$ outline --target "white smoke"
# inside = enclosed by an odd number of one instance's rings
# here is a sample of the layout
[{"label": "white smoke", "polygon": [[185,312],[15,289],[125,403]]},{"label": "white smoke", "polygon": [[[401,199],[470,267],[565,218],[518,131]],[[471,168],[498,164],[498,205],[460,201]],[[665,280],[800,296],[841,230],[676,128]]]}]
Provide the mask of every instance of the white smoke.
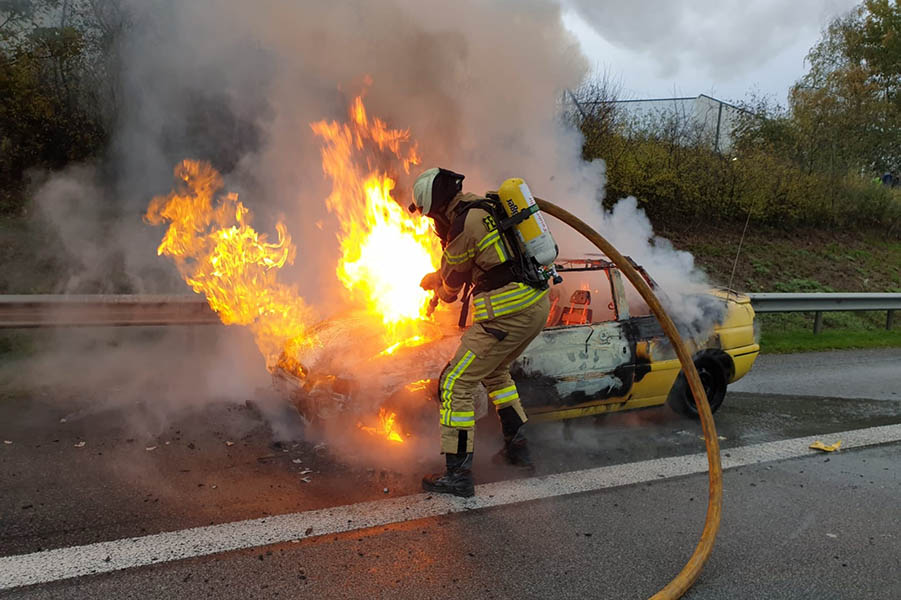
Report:
[{"label": "white smoke", "polygon": [[[83,282],[100,278],[110,256],[116,258],[130,292],[187,292],[171,265],[155,254],[161,233],[140,222],[149,199],[171,188],[173,166],[185,157],[209,160],[226,176],[226,183],[256,215],[255,227],[266,232],[282,213],[298,248],[296,264],[285,275],[296,282],[308,301],[323,308],[341,305],[344,290],[335,282],[336,224],[324,207],[330,184],[322,175],[318,143],[308,125],[316,120],[345,118],[348,100],[365,89],[367,109],[394,127],[409,128],[424,158],[423,168],[438,165],[466,174],[465,188],[480,193],[515,175],[527,179],[536,195],[555,202],[586,218],[618,247],[644,266],[673,300],[670,304],[686,322],[696,319],[699,310],[689,296],[706,283],[689,256],[654,238],[651,226],[633,199],[621,202],[609,215],[602,211],[604,162],[581,160],[582,135],[562,124],[559,102],[565,89],[576,88],[588,73],[588,63],[562,22],[560,4],[549,0],[460,1],[452,4],[435,0],[393,0],[365,3],[336,0],[328,3],[226,0],[127,0],[132,28],[120,48],[123,74],[119,125],[109,152],[103,184],[81,169],[54,176],[37,191],[38,202],[80,267],[60,285],[60,291],[116,291],[106,286],[86,286]],[[563,250],[582,248],[569,232],[554,227]],[[399,182],[398,195],[406,194],[414,173]]]}]

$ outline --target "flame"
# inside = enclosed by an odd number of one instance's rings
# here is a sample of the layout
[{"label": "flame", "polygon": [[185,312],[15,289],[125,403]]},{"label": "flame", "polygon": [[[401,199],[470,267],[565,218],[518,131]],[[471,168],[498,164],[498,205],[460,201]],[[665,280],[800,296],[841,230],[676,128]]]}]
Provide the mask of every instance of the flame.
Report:
[{"label": "flame", "polygon": [[396,422],[397,415],[393,412],[388,412],[383,406],[379,411],[377,424],[374,426],[366,426],[361,423],[356,424],[358,428],[372,435],[382,437],[392,442],[399,443],[404,443],[403,433]]},{"label": "flame", "polygon": [[408,213],[391,195],[397,183],[389,168],[393,165],[409,175],[410,167],[420,162],[415,143],[410,142],[409,131],[389,128],[380,118],[369,118],[361,96],[354,99],[349,110],[349,123],[320,121],[311,125],[312,131],[324,141],[321,152],[323,172],[332,180],[332,191],[326,202],[328,208],[338,219],[340,230],[338,237],[341,253],[336,270],[339,281],[370,311],[380,316],[385,326],[385,341],[388,346],[381,354],[392,354],[398,347],[415,346],[431,339],[423,324],[426,319],[430,294],[419,287],[420,279],[440,265],[441,245],[432,231],[430,219]]},{"label": "flame", "polygon": [[423,391],[428,387],[432,380],[430,379],[421,379],[414,382],[407,384],[405,387],[406,390],[412,392]]},{"label": "flame", "polygon": [[277,281],[278,270],[295,259],[296,250],[283,222],[276,223],[277,241],[273,242],[250,226],[251,214],[235,194],[220,194],[223,184],[220,174],[206,161],[184,160],[174,169],[178,185],[169,195],[154,197],[144,219],[154,225],[170,223],[156,253],[171,257],[185,280],[195,292],[204,294],[211,308],[218,313],[223,323],[247,326],[253,332],[257,344],[264,356],[270,359],[286,349],[296,352],[300,347],[317,343],[308,333],[306,325],[312,321],[312,313],[294,287]]},{"label": "flame", "polygon": [[[335,273],[354,304],[381,320],[385,349],[375,357],[393,355],[398,349],[426,343],[441,333],[428,323],[430,294],[418,287],[422,277],[440,265],[441,246],[426,217],[409,214],[393,197],[398,175],[409,175],[411,167],[421,162],[408,130],[392,129],[382,119],[369,117],[361,95],[350,104],[348,123],[322,121],[310,124],[313,131],[322,141],[322,169],[333,185],[325,204],[337,221],[339,254]],[[208,162],[185,160],[175,167],[176,189],[151,201],[144,219],[154,225],[169,224],[157,252],[173,259],[183,278],[195,292],[203,294],[224,323],[248,326],[271,370],[277,363],[300,377],[306,376],[297,352],[320,344],[314,331],[315,316],[295,287],[278,280],[278,271],[295,259],[296,249],[283,222],[276,223],[276,241],[251,227],[251,213],[235,194],[224,193],[222,177]],[[376,427],[359,426],[395,442],[404,442],[394,414],[380,410]]]}]

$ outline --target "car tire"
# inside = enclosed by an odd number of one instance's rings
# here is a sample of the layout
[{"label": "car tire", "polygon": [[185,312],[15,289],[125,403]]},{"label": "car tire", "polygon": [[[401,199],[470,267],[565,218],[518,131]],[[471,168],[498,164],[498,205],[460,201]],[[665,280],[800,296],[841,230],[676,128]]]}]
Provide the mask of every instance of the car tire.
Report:
[{"label": "car tire", "polygon": [[[708,399],[712,413],[716,412],[723,402],[725,397],[727,384],[727,376],[724,368],[717,360],[708,356],[702,356],[695,359],[695,365]],[[680,372],[679,376],[673,386],[667,399],[667,405],[680,415],[694,419],[699,419],[698,410],[684,374]]]}]

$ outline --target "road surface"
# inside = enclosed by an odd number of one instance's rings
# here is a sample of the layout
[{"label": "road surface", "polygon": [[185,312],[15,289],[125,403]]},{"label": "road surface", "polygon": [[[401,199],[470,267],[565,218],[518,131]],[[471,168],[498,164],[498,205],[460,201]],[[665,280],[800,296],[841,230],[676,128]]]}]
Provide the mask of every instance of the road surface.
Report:
[{"label": "road surface", "polygon": [[[312,438],[274,443],[272,430],[298,432],[289,413],[266,417],[242,404],[214,403],[165,414],[132,405],[97,410],[97,398],[65,398],[43,391],[12,390],[0,399],[0,438],[11,443],[0,444],[0,596],[11,598],[167,598],[178,597],[463,598],[644,598],[673,578],[690,554],[703,524],[707,487],[700,427],[662,408],[531,428],[538,473],[527,480],[489,461],[498,437],[491,421],[480,422],[476,468],[479,486],[475,500],[450,499],[419,494],[418,477],[441,462],[431,439],[411,440],[403,447],[379,448],[359,440],[325,444]],[[901,598],[901,478],[897,466],[901,460],[901,355],[896,350],[762,357],[755,370],[729,393],[716,419],[726,465],[724,519],[713,556],[687,598]],[[826,455],[807,449],[812,439],[845,444],[841,451]]]}]

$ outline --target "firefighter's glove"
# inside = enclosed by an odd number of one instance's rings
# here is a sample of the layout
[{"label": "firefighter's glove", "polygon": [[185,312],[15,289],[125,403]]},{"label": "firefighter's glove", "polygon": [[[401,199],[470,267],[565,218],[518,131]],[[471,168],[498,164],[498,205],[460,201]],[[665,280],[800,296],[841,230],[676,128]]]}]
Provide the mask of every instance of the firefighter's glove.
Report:
[{"label": "firefighter's glove", "polygon": [[443,285],[439,285],[435,292],[439,296],[440,300],[446,303],[452,303],[456,301],[458,294],[455,292],[451,292]]},{"label": "firefighter's glove", "polygon": [[436,272],[429,273],[423,277],[420,283],[421,288],[427,291],[436,291],[443,287],[440,274],[436,270]]}]

